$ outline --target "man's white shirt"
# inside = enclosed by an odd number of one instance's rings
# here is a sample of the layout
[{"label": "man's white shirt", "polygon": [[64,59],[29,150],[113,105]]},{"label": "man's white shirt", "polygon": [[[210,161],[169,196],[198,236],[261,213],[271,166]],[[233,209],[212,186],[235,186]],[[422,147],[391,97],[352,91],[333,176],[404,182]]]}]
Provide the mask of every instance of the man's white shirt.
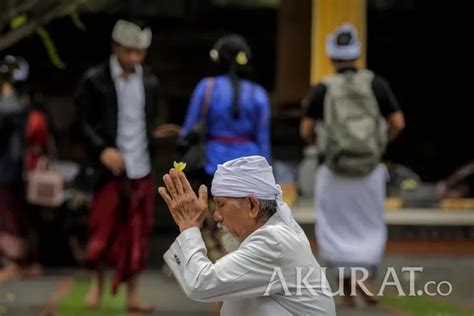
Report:
[{"label": "man's white shirt", "polygon": [[131,179],[137,179],[147,176],[151,171],[151,166],[150,157],[148,153],[148,142],[146,134],[145,101],[145,95],[143,81],[143,70],[141,65],[137,65],[134,72],[129,74],[125,79],[123,70],[118,62],[116,56],[112,55],[110,59],[111,74],[115,85],[117,96],[118,113],[117,136],[116,142],[119,150],[123,156],[127,177]]},{"label": "man's white shirt", "polygon": [[187,296],[194,300],[206,302],[223,301],[221,315],[227,316],[240,315],[336,315],[333,298],[329,295],[330,289],[327,281],[312,253],[309,242],[301,227],[295,222],[290,228],[276,213],[260,228],[247,237],[236,251],[226,255],[214,264],[208,259],[205,246],[200,231],[197,227],[183,231],[165,254],[164,258]]}]

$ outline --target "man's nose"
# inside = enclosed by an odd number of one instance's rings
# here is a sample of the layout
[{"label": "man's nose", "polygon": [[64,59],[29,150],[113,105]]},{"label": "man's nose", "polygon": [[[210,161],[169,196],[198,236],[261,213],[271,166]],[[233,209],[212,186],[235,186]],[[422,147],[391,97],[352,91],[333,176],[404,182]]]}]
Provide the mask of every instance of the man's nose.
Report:
[{"label": "man's nose", "polygon": [[216,209],[213,216],[215,221],[218,222],[220,222],[222,219],[222,217],[218,209]]}]

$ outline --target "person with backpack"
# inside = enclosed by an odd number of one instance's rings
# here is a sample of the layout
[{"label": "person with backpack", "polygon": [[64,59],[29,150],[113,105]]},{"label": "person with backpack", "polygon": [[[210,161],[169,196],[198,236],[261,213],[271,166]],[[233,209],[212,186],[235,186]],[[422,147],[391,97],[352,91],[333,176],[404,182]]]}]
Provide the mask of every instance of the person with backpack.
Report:
[{"label": "person with backpack", "polygon": [[[329,270],[341,273],[339,268],[344,268],[344,295],[342,304],[351,306],[355,304],[354,295],[361,294],[368,304],[377,302],[364,288],[370,288],[370,283],[359,277],[351,276],[351,268],[364,268],[368,273],[369,279],[375,275],[376,269],[382,258],[387,237],[387,231],[384,219],[385,184],[388,176],[385,166],[380,163],[388,142],[395,139],[405,126],[404,116],[395,97],[386,80],[367,69],[356,69],[355,62],[360,55],[361,46],[355,27],[349,24],[342,24],[334,33],[329,36],[326,45],[326,52],[336,71],[313,88],[303,102],[305,113],[300,126],[301,137],[310,143],[316,142],[320,153],[321,166],[316,173],[314,205],[317,211],[317,222],[315,226],[316,239],[321,258],[327,262]],[[353,288],[357,288],[357,293],[348,293]],[[351,287],[355,281],[359,281],[355,287]]]}]

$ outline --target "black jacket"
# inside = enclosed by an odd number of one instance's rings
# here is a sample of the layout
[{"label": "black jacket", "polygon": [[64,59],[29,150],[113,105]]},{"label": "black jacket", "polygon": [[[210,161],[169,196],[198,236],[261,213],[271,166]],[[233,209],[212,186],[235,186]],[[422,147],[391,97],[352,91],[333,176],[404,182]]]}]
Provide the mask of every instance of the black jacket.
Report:
[{"label": "black jacket", "polygon": [[[100,186],[106,179],[112,175],[100,162],[100,155],[103,150],[108,147],[116,147],[118,112],[117,96],[114,82],[111,75],[110,63],[108,61],[90,69],[84,74],[75,95],[75,105],[80,116],[84,139],[86,143],[87,153],[87,162],[88,168],[94,170],[94,187]],[[154,157],[153,134],[154,126],[158,108],[159,83],[157,77],[152,73],[150,69],[144,66],[143,69],[143,81],[145,93],[145,107],[146,129],[148,144],[148,151],[152,162]]]}]

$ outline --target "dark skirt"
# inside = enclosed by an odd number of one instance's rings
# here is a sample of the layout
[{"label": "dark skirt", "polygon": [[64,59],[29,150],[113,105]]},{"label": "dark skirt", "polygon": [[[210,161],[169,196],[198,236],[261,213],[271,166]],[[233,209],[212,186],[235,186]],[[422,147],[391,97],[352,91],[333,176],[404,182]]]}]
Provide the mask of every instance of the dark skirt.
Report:
[{"label": "dark skirt", "polygon": [[115,273],[113,279],[113,294],[117,291],[120,284],[144,269],[149,250],[149,244],[151,236],[153,219],[153,188],[151,175],[141,179],[131,180],[120,177],[115,177],[111,179],[99,190],[94,195],[88,221],[89,238],[86,253],[86,263],[89,268],[96,268],[101,262],[105,262],[115,267]]},{"label": "dark skirt", "polygon": [[0,185],[0,234],[9,236],[20,240],[24,247],[21,251],[20,257],[9,257],[9,253],[8,249],[0,249],[0,255],[5,257],[9,260],[17,263],[22,266],[27,266],[36,261],[37,253],[32,245],[31,238],[33,236],[34,226],[35,209],[27,204],[25,201],[25,194],[23,185]]},{"label": "dark skirt", "polygon": [[0,185],[0,233],[12,235],[21,238],[25,238],[29,236],[32,230],[32,226],[31,219],[28,208],[25,202],[25,196],[24,187],[21,185]]}]

